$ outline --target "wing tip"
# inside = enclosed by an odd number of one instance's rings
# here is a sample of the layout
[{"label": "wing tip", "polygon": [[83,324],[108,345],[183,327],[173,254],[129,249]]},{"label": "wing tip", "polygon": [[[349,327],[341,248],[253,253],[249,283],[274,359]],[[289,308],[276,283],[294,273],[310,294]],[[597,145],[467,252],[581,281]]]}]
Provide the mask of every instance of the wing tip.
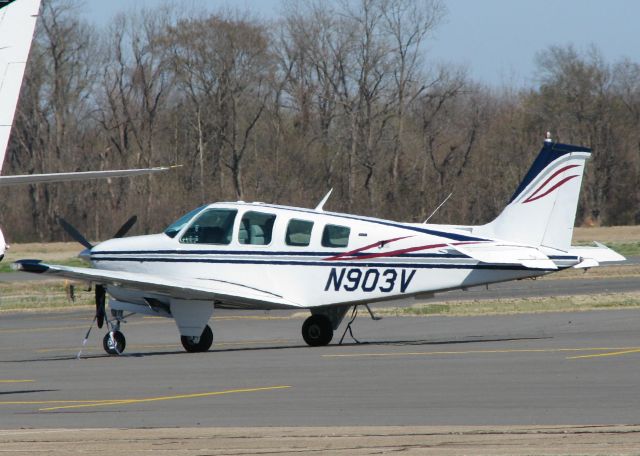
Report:
[{"label": "wing tip", "polygon": [[42,263],[42,260],[36,259],[22,259],[14,262],[11,266],[12,269],[18,271],[34,273],[43,273],[49,270],[49,266]]}]

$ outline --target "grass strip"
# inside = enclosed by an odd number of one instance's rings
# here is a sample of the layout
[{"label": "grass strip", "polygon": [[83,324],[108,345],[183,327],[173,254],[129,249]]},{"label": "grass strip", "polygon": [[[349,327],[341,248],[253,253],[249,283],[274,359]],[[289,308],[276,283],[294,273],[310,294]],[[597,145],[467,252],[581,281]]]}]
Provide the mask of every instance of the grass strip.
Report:
[{"label": "grass strip", "polygon": [[640,307],[640,293],[610,293],[606,294],[577,295],[565,296],[514,298],[509,298],[489,300],[465,300],[441,302],[422,302],[406,307],[375,307],[375,313],[380,315],[399,316],[431,316],[435,315],[460,316],[504,315],[524,313],[560,312],[595,310],[604,309],[624,309]]},{"label": "grass strip", "polygon": [[[94,305],[94,295],[92,291],[87,291],[87,284],[80,284],[67,281],[56,280],[9,282],[0,283],[0,311],[29,310],[51,308],[67,308]],[[75,300],[71,299],[72,286]]]}]

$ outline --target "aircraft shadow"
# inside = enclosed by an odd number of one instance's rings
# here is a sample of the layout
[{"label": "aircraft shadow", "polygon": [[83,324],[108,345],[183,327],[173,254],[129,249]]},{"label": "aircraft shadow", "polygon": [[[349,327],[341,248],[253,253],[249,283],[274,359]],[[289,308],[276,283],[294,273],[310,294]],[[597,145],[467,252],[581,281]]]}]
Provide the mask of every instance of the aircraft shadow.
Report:
[{"label": "aircraft shadow", "polygon": [[0,391],[0,396],[5,395],[25,394],[29,394],[47,392],[56,392],[60,390],[50,389],[33,389],[31,390],[24,390],[4,391]]},{"label": "aircraft shadow", "polygon": [[[493,337],[489,338],[479,337],[464,339],[438,340],[419,339],[409,340],[373,340],[356,342],[351,340],[345,341],[341,344],[334,343],[327,347],[383,346],[434,346],[487,343],[553,339],[549,336],[524,336],[522,337]],[[290,344],[286,345],[266,346],[255,346],[224,348],[214,348],[205,353],[194,353],[190,354],[180,349],[169,351],[155,351],[124,353],[119,357],[126,358],[147,358],[176,355],[187,356],[202,356],[208,354],[213,355],[217,353],[254,352],[280,350],[287,350],[304,348],[316,350],[321,350],[326,347],[309,347],[305,344]],[[76,355],[65,355],[53,357],[6,361],[2,363],[18,363],[52,361],[63,361],[76,360]],[[84,354],[79,361],[88,359],[113,358],[118,357],[102,354]]]}]

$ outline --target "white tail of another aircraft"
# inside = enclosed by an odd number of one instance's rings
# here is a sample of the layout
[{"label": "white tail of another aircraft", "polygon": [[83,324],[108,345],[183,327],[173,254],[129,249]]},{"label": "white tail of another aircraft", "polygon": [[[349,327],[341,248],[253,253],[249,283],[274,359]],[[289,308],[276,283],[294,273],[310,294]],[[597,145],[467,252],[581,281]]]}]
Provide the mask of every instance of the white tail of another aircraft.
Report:
[{"label": "white tail of another aircraft", "polygon": [[0,0],[0,170],[1,170],[8,143],[23,77],[40,6],[40,0],[16,0],[4,1]]},{"label": "white tail of another aircraft", "polygon": [[580,189],[586,161],[590,155],[591,149],[578,146],[556,143],[547,140],[539,154],[507,205],[498,217],[486,225],[475,227],[474,232],[503,240],[564,251],[570,251],[571,242]]},{"label": "white tail of another aircraft", "polygon": [[[3,165],[25,70],[40,7],[41,0],[0,0],[0,171]],[[0,186],[106,178],[131,176],[166,171],[169,167],[157,167],[153,168],[78,172],[0,176]],[[0,261],[4,255],[6,247],[4,236],[0,230]]]}]

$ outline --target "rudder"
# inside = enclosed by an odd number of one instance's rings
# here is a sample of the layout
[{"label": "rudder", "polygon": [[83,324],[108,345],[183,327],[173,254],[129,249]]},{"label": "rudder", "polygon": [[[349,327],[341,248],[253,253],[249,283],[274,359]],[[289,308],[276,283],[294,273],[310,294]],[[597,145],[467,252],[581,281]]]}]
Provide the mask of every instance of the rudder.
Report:
[{"label": "rudder", "polygon": [[590,157],[591,150],[585,147],[551,142],[547,140],[529,170],[511,198],[509,203],[495,220],[478,228],[477,233],[496,238],[536,246],[541,246],[566,251],[570,248],[580,189],[586,160]]}]

